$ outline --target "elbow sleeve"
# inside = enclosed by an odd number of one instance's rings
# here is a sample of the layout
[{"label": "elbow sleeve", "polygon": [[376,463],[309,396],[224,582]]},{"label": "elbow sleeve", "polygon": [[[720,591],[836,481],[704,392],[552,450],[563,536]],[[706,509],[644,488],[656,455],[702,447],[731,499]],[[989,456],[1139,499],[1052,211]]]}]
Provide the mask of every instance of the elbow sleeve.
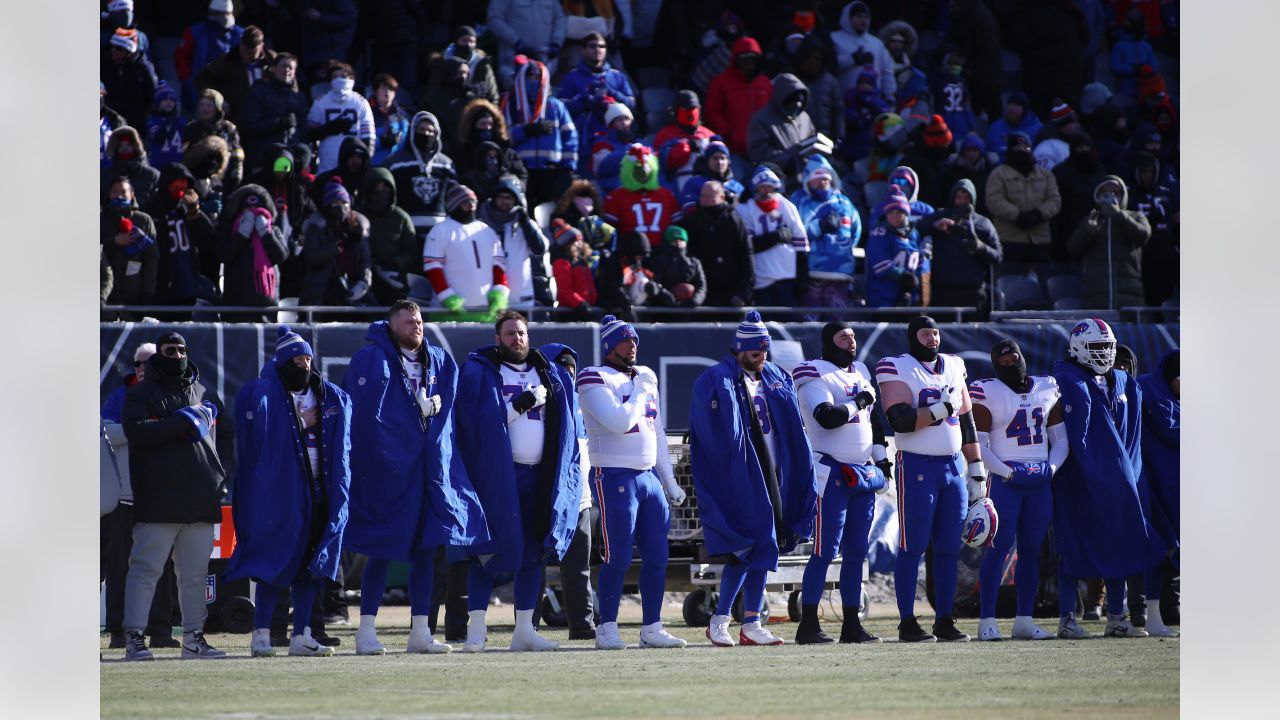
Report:
[{"label": "elbow sleeve", "polygon": [[1070,450],[1065,423],[1060,423],[1048,426],[1048,436],[1050,448],[1049,455],[1049,462],[1055,470],[1061,468],[1069,454]]},{"label": "elbow sleeve", "polygon": [[813,412],[813,417],[823,429],[830,430],[836,429],[847,423],[849,418],[849,412],[847,406],[842,404],[838,405],[828,402],[823,402],[816,407]]},{"label": "elbow sleeve", "polygon": [[976,429],[971,412],[967,412],[960,415],[958,419],[961,433],[962,444],[973,444],[978,442],[977,438]]},{"label": "elbow sleeve", "polygon": [[1002,459],[998,457],[990,446],[989,437],[988,433],[984,432],[978,432],[977,435],[982,459],[984,464],[991,473],[1006,478],[1010,477],[1012,470]]},{"label": "elbow sleeve", "polygon": [[915,430],[917,414],[916,410],[905,403],[898,403],[887,410],[886,414],[890,425],[895,432],[907,433]]}]

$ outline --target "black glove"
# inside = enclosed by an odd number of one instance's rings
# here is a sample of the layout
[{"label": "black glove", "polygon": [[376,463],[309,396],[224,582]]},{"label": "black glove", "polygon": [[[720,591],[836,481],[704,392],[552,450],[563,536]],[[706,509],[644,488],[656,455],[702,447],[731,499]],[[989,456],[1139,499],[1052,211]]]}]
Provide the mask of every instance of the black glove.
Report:
[{"label": "black glove", "polygon": [[905,272],[896,279],[901,289],[907,292],[913,292],[919,289],[919,278],[913,273]]},{"label": "black glove", "polygon": [[874,63],[874,58],[872,54],[864,49],[860,48],[852,52],[852,58],[855,66],[863,66]]},{"label": "black glove", "polygon": [[1033,224],[1032,219],[1033,217],[1031,211],[1020,211],[1016,217],[1015,222],[1018,227],[1026,229],[1032,227]]},{"label": "black glove", "polygon": [[876,462],[876,467],[880,469],[884,475],[887,483],[892,478],[893,468],[892,462],[887,459]]},{"label": "black glove", "polygon": [[345,132],[354,125],[354,120],[348,117],[338,117],[322,125],[317,128],[315,134],[321,137],[327,137]]},{"label": "black glove", "polygon": [[534,137],[549,134],[546,124],[543,122],[532,122],[523,126],[525,135],[530,137]]},{"label": "black glove", "polygon": [[[779,231],[773,231],[752,236],[752,248],[754,253],[759,253],[769,249],[783,241]],[[789,236],[787,241],[789,242]]]},{"label": "black glove", "polygon": [[865,409],[873,404],[875,400],[874,396],[868,391],[865,390],[860,392],[855,396],[854,401],[858,408],[861,410]]},{"label": "black glove", "polygon": [[1044,222],[1045,220],[1043,213],[1037,208],[1029,211],[1028,212],[1030,216],[1030,227],[1036,226]]},{"label": "black glove", "polygon": [[652,298],[661,292],[662,288],[657,282],[651,280],[645,284],[644,289],[645,294],[650,298]]},{"label": "black glove", "polygon": [[782,223],[776,231],[778,238],[778,244],[786,244],[791,242],[793,237],[793,233],[788,225]]},{"label": "black glove", "polygon": [[526,413],[536,405],[538,399],[536,394],[531,390],[524,390],[512,403],[512,408],[517,412],[522,414]]},{"label": "black glove", "polygon": [[385,132],[379,140],[380,148],[387,149],[393,148],[398,141],[398,134],[391,132]]},{"label": "black glove", "polygon": [[297,123],[297,118],[295,114],[291,112],[283,114],[279,119],[279,124],[282,129],[291,129],[296,127]]},{"label": "black glove", "polygon": [[825,234],[837,234],[840,230],[842,223],[842,218],[838,213],[830,212],[825,215],[820,219],[819,224],[820,230]]}]

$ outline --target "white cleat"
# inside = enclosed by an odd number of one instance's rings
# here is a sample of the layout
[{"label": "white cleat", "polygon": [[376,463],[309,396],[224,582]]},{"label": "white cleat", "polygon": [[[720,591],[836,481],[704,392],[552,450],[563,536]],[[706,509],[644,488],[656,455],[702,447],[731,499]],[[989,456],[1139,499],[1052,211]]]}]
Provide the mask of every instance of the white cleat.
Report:
[{"label": "white cleat", "polygon": [[1146,629],[1149,635],[1153,637],[1171,638],[1180,636],[1180,632],[1162,623],[1156,624],[1152,622],[1151,618],[1148,618]]},{"label": "white cleat", "polygon": [[728,626],[731,618],[727,615],[714,615],[711,619],[708,627],[706,631],[706,635],[713,645],[719,647],[732,647],[737,644],[729,631]]},{"label": "white cleat", "polygon": [[1068,639],[1077,640],[1090,638],[1092,635],[1080,626],[1073,613],[1060,619],[1060,625],[1056,636],[1061,639]]},{"label": "white cleat", "polygon": [[740,644],[744,646],[776,646],[784,644],[784,640],[774,635],[757,621],[743,623],[740,630]]},{"label": "white cleat", "polygon": [[411,630],[406,652],[414,654],[445,654],[452,651],[452,646],[444,643],[439,642],[428,632],[415,633]]},{"label": "white cleat", "polygon": [[386,652],[386,648],[378,639],[375,631],[373,627],[366,627],[362,625],[355,634],[355,649],[356,655],[363,656],[369,656],[384,655]]},{"label": "white cleat", "polygon": [[663,627],[661,621],[642,627],[640,635],[640,648],[681,648],[687,646],[687,641],[669,634]]},{"label": "white cleat", "polygon": [[625,650],[627,645],[618,634],[618,623],[614,622],[599,624],[596,628],[596,650]]},{"label": "white cleat", "polygon": [[979,623],[978,640],[983,641],[1001,641],[1004,639],[1000,632],[995,618],[982,618]]},{"label": "white cleat", "polygon": [[1109,615],[1104,632],[1105,637],[1124,638],[1141,638],[1148,637],[1149,633],[1144,629],[1133,625],[1129,620],[1126,615]]},{"label": "white cleat", "polygon": [[1051,639],[1055,636],[1044,630],[1034,623],[1031,617],[1027,616],[1019,616],[1015,618],[1012,630],[1012,638],[1019,640],[1046,640]]},{"label": "white cleat", "polygon": [[559,643],[543,637],[531,628],[517,628],[513,635],[510,646],[510,651],[515,652],[533,651],[531,652],[556,651],[559,647]]},{"label": "white cleat", "polygon": [[275,656],[275,649],[272,645],[270,639],[270,632],[269,628],[264,628],[260,629],[254,629],[252,632],[250,649],[252,657],[271,657]]},{"label": "white cleat", "polygon": [[290,656],[324,657],[335,655],[334,648],[320,644],[312,638],[310,628],[306,627],[301,635],[294,635],[291,639],[288,654]]}]

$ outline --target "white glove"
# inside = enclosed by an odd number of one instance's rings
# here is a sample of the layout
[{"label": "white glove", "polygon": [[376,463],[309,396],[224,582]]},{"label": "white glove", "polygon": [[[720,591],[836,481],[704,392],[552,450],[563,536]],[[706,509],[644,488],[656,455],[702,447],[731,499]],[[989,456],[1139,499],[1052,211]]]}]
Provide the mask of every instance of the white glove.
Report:
[{"label": "white glove", "polygon": [[254,225],[254,221],[255,215],[251,212],[245,211],[240,217],[236,230],[237,234],[241,235],[247,238],[251,236]]},{"label": "white glove", "polygon": [[669,501],[670,505],[675,506],[680,506],[686,501],[686,493],[678,484],[674,479],[670,479],[663,482],[664,491]]},{"label": "white glove", "polygon": [[657,378],[651,370],[645,367],[641,367],[637,369],[635,378],[633,380],[633,395],[647,394],[651,395],[656,394],[657,388]]},{"label": "white glove", "polygon": [[940,401],[934,403],[928,407],[930,413],[934,421],[938,421],[951,416],[954,412],[954,407],[948,402]]},{"label": "white glove", "polygon": [[255,231],[260,235],[267,235],[271,224],[268,222],[267,218],[262,215],[254,214],[254,221],[253,226]]},{"label": "white glove", "polygon": [[105,423],[104,428],[108,441],[113,449],[117,449],[127,444],[127,439],[124,433],[122,424],[116,423]]},{"label": "white glove", "polygon": [[970,504],[987,495],[986,486],[986,470],[981,460],[976,460],[969,463],[968,470],[967,486],[969,497]]},{"label": "white glove", "polygon": [[424,418],[429,418],[439,413],[442,405],[441,397],[438,395],[427,396],[425,388],[419,388],[415,397]]}]

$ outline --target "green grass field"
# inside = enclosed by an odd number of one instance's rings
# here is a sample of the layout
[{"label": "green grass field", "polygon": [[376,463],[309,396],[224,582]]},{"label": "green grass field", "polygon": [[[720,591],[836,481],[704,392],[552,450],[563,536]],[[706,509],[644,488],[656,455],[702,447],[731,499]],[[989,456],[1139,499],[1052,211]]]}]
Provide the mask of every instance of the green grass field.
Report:
[{"label": "green grass field", "polygon": [[[390,654],[380,657],[355,657],[352,627],[329,630],[344,641],[332,658],[288,658],[283,647],[276,658],[249,658],[247,634],[210,636],[210,642],[234,656],[222,661],[180,661],[176,650],[158,651],[154,663],[123,663],[102,639],[101,708],[102,717],[331,717],[442,718],[765,717],[844,718],[893,716],[897,718],[975,717],[985,713],[1003,718],[1133,718],[1179,716],[1179,640],[1149,639],[898,645],[895,618],[887,607],[871,617],[868,628],[892,642],[869,646],[838,645],[761,648],[712,648],[700,629],[687,628],[679,619],[679,607],[669,606],[663,612],[672,632],[691,641],[686,649],[596,652],[590,642],[567,642],[565,630],[543,630],[562,644],[560,652],[539,654],[507,653],[510,624],[490,629],[489,651],[481,655],[409,656],[403,653],[408,631],[407,608],[384,608],[379,633]],[[631,643],[639,642],[638,609],[625,609],[622,636]],[[510,621],[510,607],[490,608],[490,622]],[[771,624],[772,632],[791,641],[795,624]],[[960,622],[962,629],[976,636],[976,620]],[[1102,622],[1083,625],[1100,636]],[[826,622],[826,630],[838,632],[838,623]],[[1001,621],[1006,636],[1013,621]]]}]

